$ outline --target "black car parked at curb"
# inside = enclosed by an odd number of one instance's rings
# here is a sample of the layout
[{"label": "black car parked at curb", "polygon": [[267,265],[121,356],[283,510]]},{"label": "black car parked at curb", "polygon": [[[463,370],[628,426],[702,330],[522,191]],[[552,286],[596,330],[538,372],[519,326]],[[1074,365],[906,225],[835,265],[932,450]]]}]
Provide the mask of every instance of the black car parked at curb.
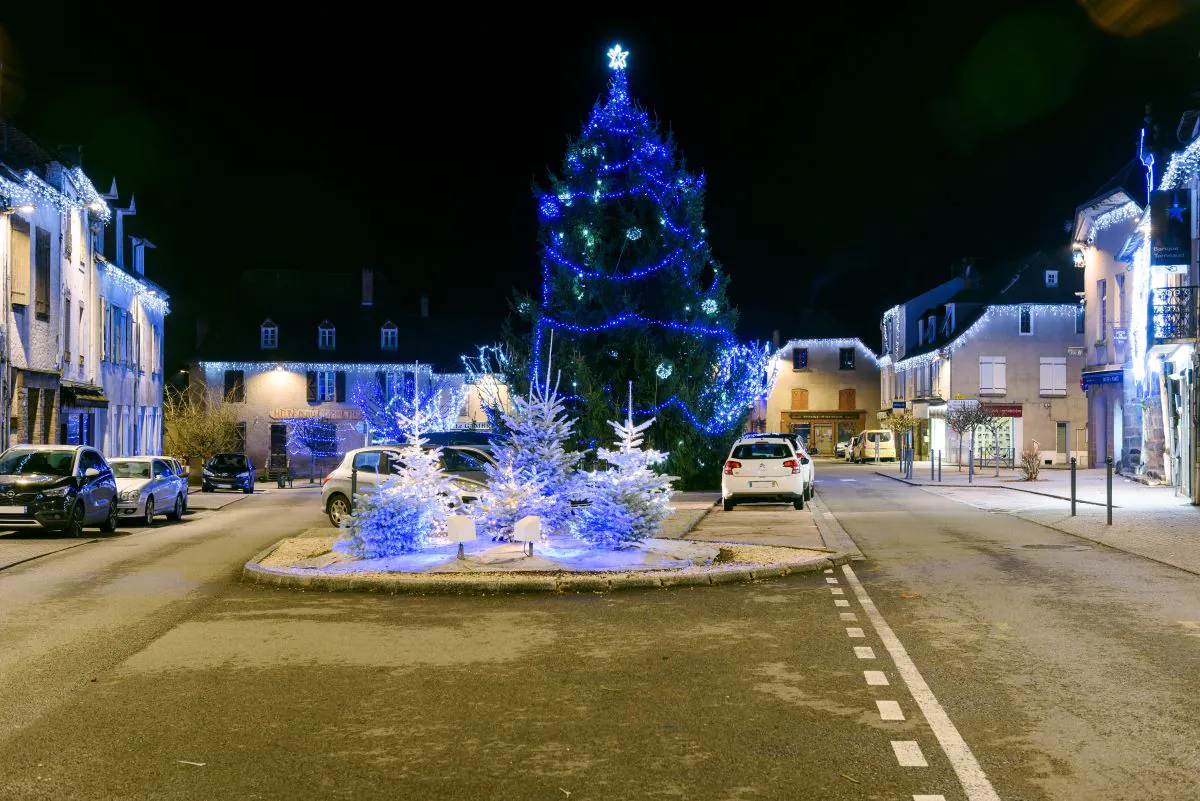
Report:
[{"label": "black car parked at curb", "polygon": [[98,525],[103,532],[115,532],[117,519],[117,489],[112,471],[102,455],[92,447],[80,446],[24,445],[11,448],[0,454],[0,528],[37,524],[46,529],[66,532],[72,536],[81,536],[83,526]]},{"label": "black car parked at curb", "polygon": [[248,495],[254,492],[255,471],[247,456],[241,453],[218,453],[211,457],[205,465],[202,474],[202,492],[211,492],[217,489],[239,489]]}]

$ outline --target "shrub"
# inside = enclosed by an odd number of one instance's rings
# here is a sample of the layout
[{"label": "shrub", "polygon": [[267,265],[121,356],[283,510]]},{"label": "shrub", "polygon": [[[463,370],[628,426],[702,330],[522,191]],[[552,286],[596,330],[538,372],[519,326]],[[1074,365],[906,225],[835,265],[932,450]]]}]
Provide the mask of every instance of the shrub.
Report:
[{"label": "shrub", "polygon": [[1033,481],[1038,479],[1041,463],[1041,457],[1039,443],[1035,440],[1026,448],[1022,450],[1021,454],[1020,469],[1022,473],[1022,480],[1027,481]]}]

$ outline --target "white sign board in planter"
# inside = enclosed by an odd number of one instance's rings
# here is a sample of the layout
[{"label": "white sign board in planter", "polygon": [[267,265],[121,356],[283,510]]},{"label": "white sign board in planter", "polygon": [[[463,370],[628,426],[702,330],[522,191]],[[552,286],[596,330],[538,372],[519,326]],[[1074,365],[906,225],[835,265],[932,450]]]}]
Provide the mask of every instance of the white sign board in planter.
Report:
[{"label": "white sign board in planter", "polygon": [[475,521],[468,517],[456,515],[448,518],[447,525],[447,537],[450,541],[459,543],[458,550],[458,559],[464,558],[463,542],[474,541],[477,536]]},{"label": "white sign board in planter", "polygon": [[541,538],[541,519],[537,516],[530,515],[523,518],[515,524],[513,537],[514,541],[524,542],[528,543],[528,554],[532,557],[533,551],[533,543]]}]

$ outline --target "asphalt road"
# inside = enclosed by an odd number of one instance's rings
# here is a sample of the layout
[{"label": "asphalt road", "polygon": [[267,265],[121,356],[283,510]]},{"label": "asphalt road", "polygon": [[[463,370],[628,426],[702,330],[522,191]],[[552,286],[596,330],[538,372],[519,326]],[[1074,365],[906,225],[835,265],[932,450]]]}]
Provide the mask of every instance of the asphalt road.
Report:
[{"label": "asphalt road", "polygon": [[[1063,534],[940,498],[876,476],[868,467],[818,465],[819,494],[868,556],[850,569],[742,585],[576,596],[423,597],[304,593],[242,585],[235,579],[241,563],[275,539],[323,523],[311,492],[296,490],[259,495],[188,521],[64,551],[0,573],[0,799],[857,799],[968,798],[947,722],[1000,799],[1178,799],[1198,797],[1196,670],[1200,653],[1200,578],[1114,551],[1023,547],[1081,544]],[[898,644],[912,657],[908,670],[894,658]],[[942,748],[948,739],[959,771]]]}]

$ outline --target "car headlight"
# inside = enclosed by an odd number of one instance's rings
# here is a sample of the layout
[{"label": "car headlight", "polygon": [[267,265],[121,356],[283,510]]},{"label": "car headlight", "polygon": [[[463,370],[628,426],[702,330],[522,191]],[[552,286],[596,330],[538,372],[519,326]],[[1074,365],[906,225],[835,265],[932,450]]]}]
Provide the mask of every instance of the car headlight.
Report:
[{"label": "car headlight", "polygon": [[249,471],[244,471],[246,472],[239,473],[238,476],[240,478],[248,478],[250,474]]},{"label": "car headlight", "polygon": [[120,492],[119,497],[121,500],[128,501],[135,501],[139,499],[141,491],[140,489],[127,489]]},{"label": "car headlight", "polygon": [[214,475],[213,474],[209,469],[205,468],[202,472],[203,476],[207,477],[211,477]]},{"label": "car headlight", "polygon": [[67,495],[70,488],[66,486],[54,488],[45,490],[41,493],[45,497],[62,497]]}]

